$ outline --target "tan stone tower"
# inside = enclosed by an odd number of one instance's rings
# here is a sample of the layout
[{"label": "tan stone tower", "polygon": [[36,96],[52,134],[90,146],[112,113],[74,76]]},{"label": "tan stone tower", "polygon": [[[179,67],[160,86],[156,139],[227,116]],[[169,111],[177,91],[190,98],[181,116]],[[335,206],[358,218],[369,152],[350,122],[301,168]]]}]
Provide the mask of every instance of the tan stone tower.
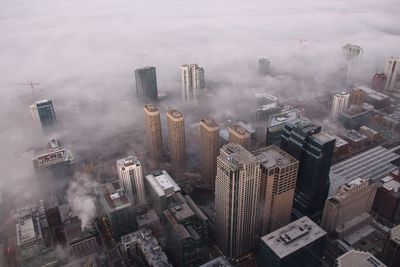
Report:
[{"label": "tan stone tower", "polygon": [[168,110],[167,113],[168,135],[168,145],[170,156],[170,161],[174,170],[175,171],[179,171],[184,167],[185,163],[185,156],[186,151],[185,142],[185,133],[184,118],[180,111],[174,110]]},{"label": "tan stone tower", "polygon": [[200,130],[201,156],[202,172],[204,184],[207,188],[214,189],[215,185],[216,166],[217,158],[219,150],[219,127],[215,120],[211,118],[205,118],[200,121]]},{"label": "tan stone tower", "polygon": [[160,114],[159,109],[155,105],[149,104],[144,106],[145,118],[146,128],[146,132],[148,140],[149,149],[153,158],[157,163],[161,161],[162,157],[163,148],[161,127]]},{"label": "tan stone tower", "polygon": [[250,145],[250,134],[246,129],[241,126],[237,124],[234,124],[229,126],[229,143],[232,143],[239,144],[245,148],[245,149],[249,149]]}]

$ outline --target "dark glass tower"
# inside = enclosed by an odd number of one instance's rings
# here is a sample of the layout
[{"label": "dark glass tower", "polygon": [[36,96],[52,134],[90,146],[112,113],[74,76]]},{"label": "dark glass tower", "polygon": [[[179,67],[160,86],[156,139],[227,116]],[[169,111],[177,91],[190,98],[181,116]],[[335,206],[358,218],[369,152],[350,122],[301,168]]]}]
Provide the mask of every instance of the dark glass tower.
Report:
[{"label": "dark glass tower", "polygon": [[35,121],[39,121],[41,125],[44,132],[47,133],[52,131],[56,129],[57,123],[54,109],[53,105],[52,100],[42,100],[32,104],[30,108],[31,108],[32,116]]},{"label": "dark glass tower", "polygon": [[155,67],[147,66],[149,67],[145,67],[138,69],[135,70],[136,88],[136,92],[138,99],[142,101],[143,102],[157,102],[158,100],[157,80],[156,77],[156,69]]},{"label": "dark glass tower", "polygon": [[317,125],[305,118],[286,123],[283,132],[281,142],[281,148],[299,161],[299,167],[296,185],[296,189],[292,215],[295,219],[304,216],[308,216],[314,219],[319,217],[323,209],[326,198],[327,198],[330,184],[329,179],[329,174],[332,156],[334,151],[335,141],[334,137],[321,131],[321,126]]}]

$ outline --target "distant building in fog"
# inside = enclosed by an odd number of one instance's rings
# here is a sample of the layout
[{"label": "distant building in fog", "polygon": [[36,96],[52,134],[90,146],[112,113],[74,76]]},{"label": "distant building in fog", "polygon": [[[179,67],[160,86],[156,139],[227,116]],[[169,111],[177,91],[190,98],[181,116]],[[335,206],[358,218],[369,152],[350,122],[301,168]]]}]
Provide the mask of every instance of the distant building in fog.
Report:
[{"label": "distant building in fog", "polygon": [[145,117],[146,131],[147,138],[150,152],[155,162],[158,163],[162,160],[163,154],[163,146],[161,126],[160,113],[158,108],[155,105],[149,104],[144,106]]},{"label": "distant building in fog", "polygon": [[347,59],[353,59],[357,57],[363,53],[363,49],[359,46],[357,45],[347,44],[342,48],[345,55]]},{"label": "distant building in fog", "polygon": [[387,61],[385,66],[384,73],[386,77],[385,90],[386,91],[390,91],[394,89],[400,89],[400,88],[395,88],[397,87],[400,80],[400,58],[392,57],[390,57]]},{"label": "distant building in fog", "polygon": [[358,107],[361,107],[365,100],[365,91],[360,88],[355,88],[350,91],[349,107],[350,105],[354,105]]},{"label": "distant building in fog", "polygon": [[188,102],[197,100],[202,94],[202,92],[205,86],[204,77],[204,69],[196,64],[186,64],[181,66],[181,71],[182,93],[182,98],[184,102]]},{"label": "distant building in fog", "polygon": [[348,108],[350,98],[350,94],[346,92],[342,92],[335,95],[334,94],[333,100],[331,112],[331,114],[333,118],[337,118],[340,113],[344,111]]},{"label": "distant building in fog", "polygon": [[64,178],[72,177],[74,173],[74,158],[71,151],[66,148],[59,148],[46,153],[37,155],[33,160],[34,171],[36,176],[40,179],[44,179],[47,181],[61,181],[66,179]]},{"label": "distant building in fog", "polygon": [[219,148],[219,126],[214,119],[210,118],[205,118],[200,121],[200,133],[201,157],[202,171],[204,186],[213,189],[215,186],[216,165]]},{"label": "distant building in fog", "polygon": [[385,87],[386,81],[386,77],[385,73],[375,73],[372,80],[372,84],[371,85],[372,89],[379,91],[383,91]]},{"label": "distant building in fog", "polygon": [[56,128],[57,124],[57,122],[52,100],[43,100],[36,102],[30,106],[31,113],[32,117],[35,122],[39,122],[44,132],[46,133],[50,132]]},{"label": "distant building in fog", "polygon": [[299,111],[295,109],[291,109],[287,111],[276,115],[272,117],[267,125],[266,142],[267,146],[271,145],[275,145],[280,146],[280,144],[284,127],[285,123],[288,122],[293,121],[299,118],[300,116]]},{"label": "distant building in fog", "polygon": [[138,206],[146,204],[146,200],[144,188],[144,184],[141,164],[136,156],[130,156],[123,159],[117,160],[117,168],[119,176],[120,182],[130,201],[133,206]]},{"label": "distant building in fog", "polygon": [[229,126],[229,143],[232,143],[239,144],[246,149],[249,149],[250,147],[251,140],[250,137],[250,133],[243,127],[238,124],[233,124]]},{"label": "distant building in fog", "polygon": [[184,167],[186,159],[186,152],[185,133],[185,129],[184,118],[181,112],[172,109],[172,110],[167,111],[168,140],[168,146],[170,158],[170,161],[173,167],[174,171],[179,171]]},{"label": "distant building in fog", "polygon": [[143,101],[144,102],[157,102],[158,100],[158,94],[156,74],[156,68],[151,66],[145,66],[147,67],[140,68],[135,70],[136,88],[136,94],[139,100]]},{"label": "distant building in fog", "polygon": [[262,75],[268,75],[270,72],[270,65],[271,61],[266,58],[261,58],[258,60],[258,64],[259,74]]}]

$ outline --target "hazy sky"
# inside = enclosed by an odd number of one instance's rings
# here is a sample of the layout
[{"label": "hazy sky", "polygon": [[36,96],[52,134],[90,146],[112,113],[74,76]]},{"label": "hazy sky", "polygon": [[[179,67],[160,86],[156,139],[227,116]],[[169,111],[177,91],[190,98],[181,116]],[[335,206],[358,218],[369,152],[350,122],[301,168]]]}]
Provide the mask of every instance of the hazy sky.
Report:
[{"label": "hazy sky", "polygon": [[[0,156],[0,168],[4,170],[0,180],[0,189],[7,179],[18,180],[18,165],[14,161],[15,156],[26,166],[24,175],[31,174],[31,155],[20,156],[37,142],[38,133],[30,123],[28,105],[22,104],[16,96],[30,92],[28,87],[14,84],[31,80],[38,82],[46,97],[55,99],[56,110],[67,110],[62,100],[68,98],[86,99],[90,101],[107,100],[112,106],[107,117],[97,118],[95,113],[84,123],[101,123],[105,129],[132,122],[137,115],[122,102],[124,98],[131,103],[130,93],[134,87],[134,69],[146,65],[156,65],[159,91],[180,91],[179,78],[179,64],[196,62],[204,66],[208,83],[224,83],[220,91],[215,87],[215,95],[224,96],[227,88],[240,92],[254,82],[254,74],[259,56],[271,58],[273,69],[278,73],[288,73],[298,77],[317,76],[328,82],[333,77],[329,75],[337,69],[342,46],[348,43],[360,45],[365,51],[355,70],[357,79],[361,82],[369,81],[373,73],[383,69],[386,58],[393,55],[400,56],[400,0],[307,0],[256,1],[218,0],[188,1],[178,0],[113,0],[0,0],[0,115],[0,138],[2,145]],[[265,87],[302,97],[307,93],[307,85],[302,85],[302,94],[296,91],[297,81],[285,78],[257,81],[258,85],[265,81]],[[301,47],[295,38],[308,39]],[[68,127],[78,131],[83,123]],[[126,110],[132,111],[132,116],[127,116]]]}]

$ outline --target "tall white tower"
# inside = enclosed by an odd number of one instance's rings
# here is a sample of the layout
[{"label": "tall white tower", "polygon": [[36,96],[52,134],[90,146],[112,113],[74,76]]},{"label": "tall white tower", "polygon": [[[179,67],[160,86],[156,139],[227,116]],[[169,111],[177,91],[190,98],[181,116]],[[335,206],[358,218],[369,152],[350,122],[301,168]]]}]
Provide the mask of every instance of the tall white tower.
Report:
[{"label": "tall white tower", "polygon": [[398,83],[400,79],[400,58],[392,57],[390,57],[387,61],[385,66],[384,73],[386,77],[385,91],[387,90],[391,90],[395,89],[396,83]]},{"label": "tall white tower", "polygon": [[128,157],[123,159],[117,160],[117,166],[120,182],[122,187],[126,193],[133,206],[138,206],[146,203],[146,199],[145,197],[143,177],[141,164],[137,157],[133,156]]},{"label": "tall white tower", "polygon": [[331,113],[332,117],[336,119],[340,113],[348,108],[350,96],[350,93],[346,92],[343,92],[336,94],[333,99],[332,108]]},{"label": "tall white tower", "polygon": [[181,71],[182,93],[182,98],[184,102],[187,102],[197,100],[201,94],[204,87],[204,69],[196,64],[186,64],[181,66]]}]

